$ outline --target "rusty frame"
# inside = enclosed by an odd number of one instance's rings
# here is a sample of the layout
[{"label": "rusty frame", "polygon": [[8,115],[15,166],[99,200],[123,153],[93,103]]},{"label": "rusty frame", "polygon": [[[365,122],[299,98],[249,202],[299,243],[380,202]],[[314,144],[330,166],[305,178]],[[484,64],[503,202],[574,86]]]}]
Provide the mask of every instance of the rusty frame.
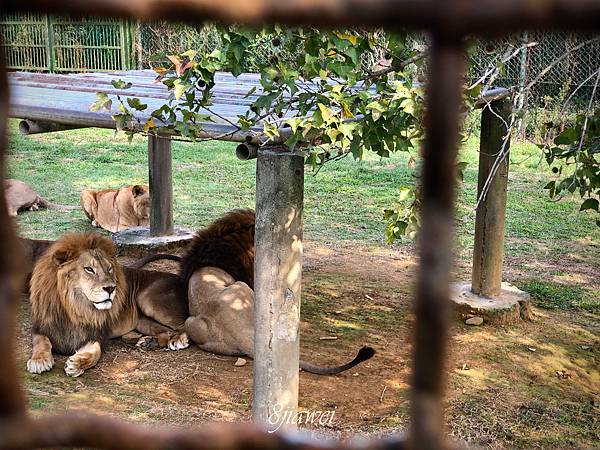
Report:
[{"label": "rusty frame", "polygon": [[[60,446],[91,446],[99,448],[140,449],[150,448],[203,449],[279,448],[284,449],[365,449],[403,448],[438,449],[451,447],[444,437],[442,400],[445,382],[444,362],[447,344],[447,317],[453,224],[454,164],[457,150],[463,63],[462,39],[467,34],[500,35],[524,28],[565,28],[598,30],[600,26],[600,2],[595,0],[290,0],[283,2],[279,0],[130,0],[3,0],[1,11],[35,11],[60,14],[88,14],[125,17],[144,20],[160,19],[194,21],[215,20],[253,24],[280,22],[290,25],[307,24],[334,26],[377,26],[418,28],[432,33],[432,46],[427,100],[426,139],[424,148],[423,225],[419,251],[421,260],[416,291],[416,325],[413,365],[412,421],[407,439],[374,440],[356,444],[321,444],[283,435],[269,434],[251,425],[229,424],[212,425],[193,430],[152,429],[110,418],[88,415],[70,414],[33,420],[27,417],[13,347],[18,299],[12,280],[20,261],[13,227],[8,217],[1,183],[0,188],[0,332],[0,348],[4,349],[0,363],[0,449],[23,449]],[[4,56],[0,54],[0,170],[4,170],[7,141],[8,93]]]}]

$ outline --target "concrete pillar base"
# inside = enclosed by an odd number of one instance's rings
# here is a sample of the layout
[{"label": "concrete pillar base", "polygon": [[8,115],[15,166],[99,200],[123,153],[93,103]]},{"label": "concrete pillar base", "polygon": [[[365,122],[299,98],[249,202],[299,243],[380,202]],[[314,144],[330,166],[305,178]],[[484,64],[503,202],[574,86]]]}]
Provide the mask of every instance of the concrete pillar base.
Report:
[{"label": "concrete pillar base", "polygon": [[186,246],[191,240],[194,233],[190,230],[176,227],[172,235],[160,236],[152,236],[148,227],[135,227],[113,234],[112,237],[113,241],[119,249],[119,254],[136,254],[141,250],[152,250],[155,252],[166,252]]},{"label": "concrete pillar base", "polygon": [[[473,293],[471,289],[471,282],[467,283],[458,283],[453,286],[452,290],[451,301],[453,304],[456,317],[460,320],[464,322],[475,317],[481,317],[483,320],[483,324],[506,325],[513,324],[521,320],[532,320],[532,314],[530,298],[529,294],[506,282],[502,282],[500,295],[494,298],[484,297]],[[477,324],[478,320],[472,321]]]}]

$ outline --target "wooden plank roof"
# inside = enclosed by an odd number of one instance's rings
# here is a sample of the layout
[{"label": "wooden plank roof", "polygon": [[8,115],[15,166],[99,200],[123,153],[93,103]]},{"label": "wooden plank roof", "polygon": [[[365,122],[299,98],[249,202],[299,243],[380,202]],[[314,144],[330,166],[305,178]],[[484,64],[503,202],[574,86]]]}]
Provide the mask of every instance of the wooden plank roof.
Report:
[{"label": "wooden plank roof", "polygon": [[[51,122],[75,126],[84,126],[115,129],[115,122],[107,110],[94,112],[90,111],[90,106],[96,99],[96,92],[103,92],[111,96],[120,95],[124,100],[128,97],[137,97],[149,106],[145,111],[134,114],[144,123],[152,111],[166,103],[171,94],[163,84],[155,81],[156,73],[150,70],[137,70],[124,72],[57,74],[22,72],[9,73],[9,82],[11,90],[10,113],[12,117]],[[211,115],[212,121],[203,123],[206,136],[201,136],[235,141],[260,140],[263,128],[259,125],[248,132],[240,132],[235,125],[239,115],[244,115],[262,91],[259,74],[243,74],[236,78],[226,73],[217,73],[215,78],[216,84],[213,90],[213,104],[206,113]],[[132,88],[125,90],[117,89],[112,86],[111,82],[118,79],[132,83]],[[113,101],[112,113],[118,112],[118,105]],[[254,88],[254,93],[247,95]]]},{"label": "wooden plank roof", "polygon": [[[120,95],[123,100],[129,97],[137,97],[149,107],[144,111],[135,113],[142,126],[149,117],[151,112],[166,103],[172,94],[162,83],[155,81],[156,73],[150,70],[133,70],[101,73],[54,74],[25,72],[14,72],[9,74],[9,82],[11,90],[10,113],[12,117],[49,122],[78,127],[94,127],[114,129],[116,125],[111,114],[118,112],[118,105],[113,101],[112,113],[105,110],[94,112],[90,111],[90,106],[96,99],[96,92],[102,92],[112,96]],[[236,125],[239,115],[244,115],[262,92],[259,74],[244,73],[236,77],[228,73],[219,73],[215,75],[215,86],[213,90],[213,103],[210,107],[210,111],[203,111],[211,116],[212,121],[202,123],[203,131],[199,138],[204,138],[261,144],[266,141],[261,123],[247,131],[240,131]],[[487,91],[478,103],[479,108],[487,102],[508,95],[509,91],[501,88]],[[132,83],[132,88],[125,90],[113,88],[111,81],[119,79]],[[287,131],[282,130],[283,137]]]}]

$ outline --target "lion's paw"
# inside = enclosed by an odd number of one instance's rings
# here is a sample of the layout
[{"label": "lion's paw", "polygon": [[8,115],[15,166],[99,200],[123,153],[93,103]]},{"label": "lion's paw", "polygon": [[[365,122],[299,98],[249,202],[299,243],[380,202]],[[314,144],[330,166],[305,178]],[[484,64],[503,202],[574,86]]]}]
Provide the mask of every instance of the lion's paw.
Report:
[{"label": "lion's paw", "polygon": [[136,344],[136,347],[142,350],[153,350],[160,347],[160,346],[159,342],[157,338],[153,336],[143,336],[138,339],[138,340]]},{"label": "lion's paw", "polygon": [[43,372],[48,371],[52,369],[54,365],[54,360],[52,355],[51,355],[41,357],[31,358],[27,361],[27,369],[30,373],[35,374],[39,374]]},{"label": "lion's paw", "polygon": [[177,351],[189,347],[190,343],[189,344],[189,339],[186,333],[185,332],[180,334],[176,335],[169,340],[168,345],[169,350]]},{"label": "lion's paw", "polygon": [[85,361],[82,360],[82,358],[75,354],[67,359],[65,363],[64,370],[66,374],[71,377],[77,377],[83,374],[85,370],[84,365]]}]

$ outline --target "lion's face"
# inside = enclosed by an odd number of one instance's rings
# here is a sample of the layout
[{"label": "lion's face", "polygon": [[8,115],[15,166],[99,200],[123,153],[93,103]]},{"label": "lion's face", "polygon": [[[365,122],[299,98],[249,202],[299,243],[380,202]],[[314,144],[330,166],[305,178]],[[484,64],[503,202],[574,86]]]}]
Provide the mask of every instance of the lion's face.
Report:
[{"label": "lion's face", "polygon": [[135,215],[138,219],[140,225],[149,225],[150,207],[150,198],[148,190],[145,186],[137,185],[132,187],[133,203],[133,207]]},{"label": "lion's face", "polygon": [[[59,266],[57,276],[59,292],[70,292],[63,300],[69,302],[71,307],[83,313],[86,309],[93,308],[100,311],[110,310],[113,306],[118,284],[119,269],[113,255],[108,254],[99,248],[82,251],[73,258],[65,258],[59,253],[55,255],[55,260]],[[61,290],[61,285],[66,288]]]}]

